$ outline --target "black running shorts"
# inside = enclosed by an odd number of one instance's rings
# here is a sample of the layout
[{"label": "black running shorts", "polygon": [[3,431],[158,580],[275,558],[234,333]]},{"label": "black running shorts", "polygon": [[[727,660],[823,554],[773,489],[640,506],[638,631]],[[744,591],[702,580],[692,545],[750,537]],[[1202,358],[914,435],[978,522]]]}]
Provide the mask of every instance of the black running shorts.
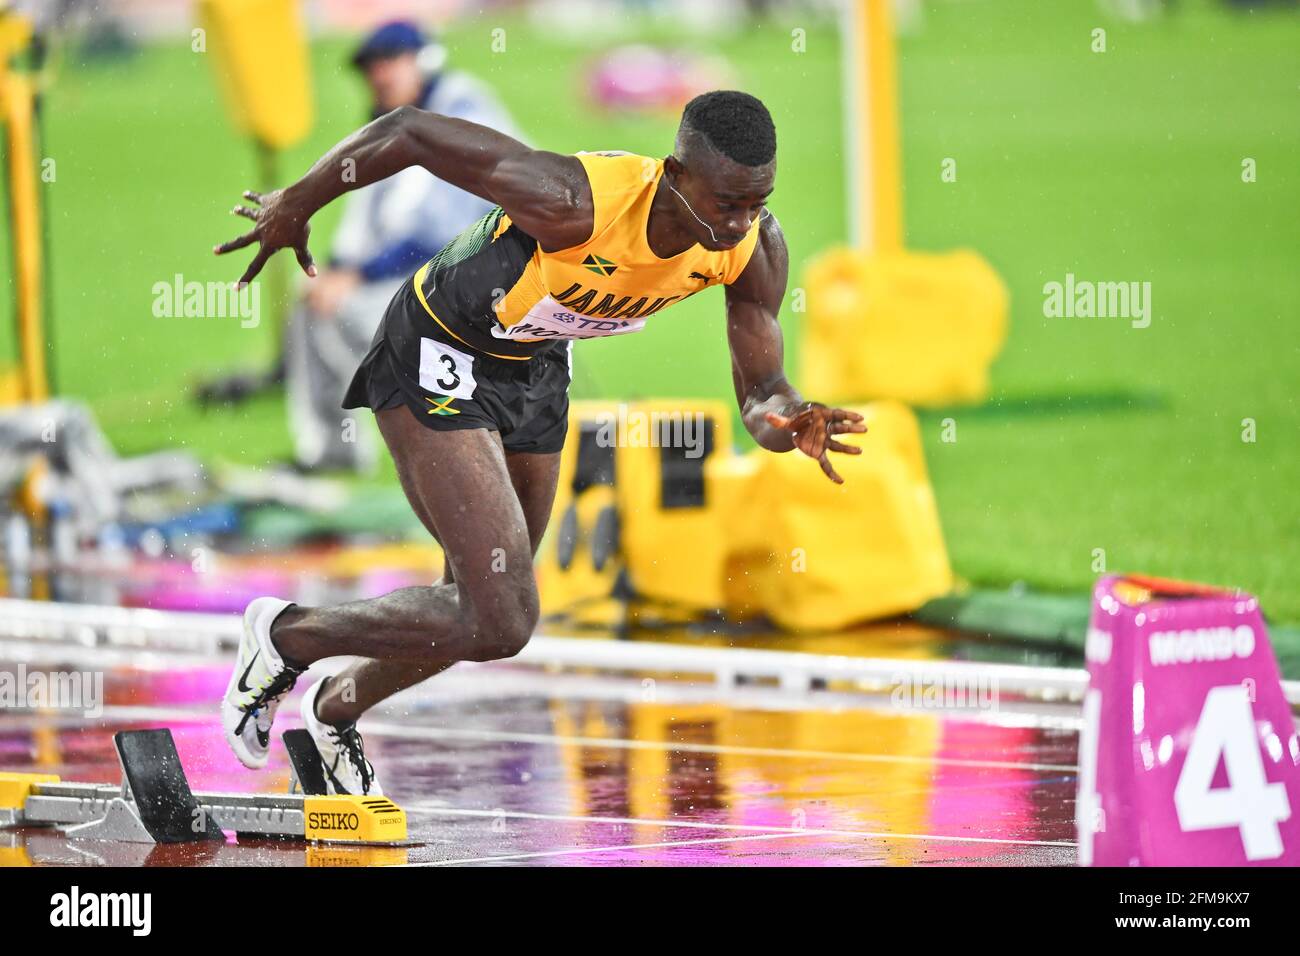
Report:
[{"label": "black running shorts", "polygon": [[355,374],[343,402],[344,409],[367,407],[377,411],[405,404],[425,426],[435,430],[483,428],[499,432],[505,450],[513,452],[558,453],[564,446],[568,415],[568,389],[571,372],[571,343],[565,339],[549,343],[528,359],[499,358],[474,349],[448,332],[426,311],[414,295],[411,281],[406,281],[391,300],[369,350]]}]

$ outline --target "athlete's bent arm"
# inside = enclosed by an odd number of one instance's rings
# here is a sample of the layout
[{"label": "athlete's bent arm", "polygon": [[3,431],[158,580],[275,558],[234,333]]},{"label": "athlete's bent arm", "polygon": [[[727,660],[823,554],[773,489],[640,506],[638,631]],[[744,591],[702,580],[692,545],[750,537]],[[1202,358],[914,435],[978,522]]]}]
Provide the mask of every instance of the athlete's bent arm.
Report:
[{"label": "athlete's bent arm", "polygon": [[776,217],[769,214],[761,221],[759,238],[750,260],[737,280],[726,287],[727,327],[734,385],[744,424],[759,445],[771,451],[786,452],[795,448],[818,461],[827,477],[839,484],[843,481],[829,462],[828,451],[860,455],[862,448],[843,444],[832,437],[837,434],[866,432],[861,414],[804,400],[785,376],[783,364],[783,338],[777,315],[786,290],[788,275],[788,250]]},{"label": "athlete's bent arm", "polygon": [[265,194],[243,193],[261,208],[236,207],[233,211],[257,223],[252,231],[213,249],[219,255],[259,242],[259,251],[239,282],[249,283],[276,249],[293,248],[302,267],[310,276],[316,273],[307,245],[310,216],[343,193],[382,180],[412,166],[421,165],[437,177],[500,206],[521,229],[538,240],[544,250],[553,251],[581,243],[590,236],[594,217],[590,186],[579,159],[535,149],[483,125],[406,106],[393,111],[363,127],[330,150],[300,180],[286,188]]}]

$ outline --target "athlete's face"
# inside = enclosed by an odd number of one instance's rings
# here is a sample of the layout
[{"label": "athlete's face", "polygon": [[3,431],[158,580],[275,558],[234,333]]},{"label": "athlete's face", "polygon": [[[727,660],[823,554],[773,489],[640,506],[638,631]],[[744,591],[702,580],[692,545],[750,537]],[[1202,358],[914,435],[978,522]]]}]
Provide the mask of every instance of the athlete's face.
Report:
[{"label": "athlete's face", "polygon": [[682,221],[704,248],[714,251],[732,249],[743,240],[752,225],[762,214],[774,185],[775,160],[761,167],[744,166],[716,153],[704,157],[691,156],[684,163],[671,156],[665,161],[670,183],[682,196],[689,206]]}]

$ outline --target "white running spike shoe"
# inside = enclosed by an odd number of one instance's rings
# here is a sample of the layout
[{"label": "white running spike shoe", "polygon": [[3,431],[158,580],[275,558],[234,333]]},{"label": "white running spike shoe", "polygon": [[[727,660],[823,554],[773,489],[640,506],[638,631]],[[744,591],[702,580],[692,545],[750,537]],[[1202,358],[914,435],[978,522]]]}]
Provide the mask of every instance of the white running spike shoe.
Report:
[{"label": "white running spike shoe", "polygon": [[375,776],[373,767],[365,757],[362,739],[354,723],[338,727],[325,723],[316,716],[316,701],[319,693],[328,678],[324,678],[308,689],[301,700],[301,714],[304,726],[312,736],[322,761],[328,794],[383,796],[382,789]]},{"label": "white running spike shoe", "polygon": [[263,769],[268,759],[272,723],[280,703],[293,687],[303,670],[287,665],[271,643],[270,630],[273,621],[293,603],[272,597],[260,597],[249,603],[243,617],[243,631],[236,662],[221,707],[221,718],[226,740],[241,763],[251,769]]}]

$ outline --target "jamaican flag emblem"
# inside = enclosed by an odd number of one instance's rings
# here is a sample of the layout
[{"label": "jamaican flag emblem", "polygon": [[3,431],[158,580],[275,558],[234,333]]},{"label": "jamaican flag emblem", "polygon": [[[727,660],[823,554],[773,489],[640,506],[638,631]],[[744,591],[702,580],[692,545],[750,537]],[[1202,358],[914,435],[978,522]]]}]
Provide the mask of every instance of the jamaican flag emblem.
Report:
[{"label": "jamaican flag emblem", "polygon": [[454,396],[439,396],[436,400],[426,396],[425,400],[430,403],[433,407],[426,410],[426,414],[443,416],[460,414],[459,410],[450,407],[451,402],[454,401]]},{"label": "jamaican flag emblem", "polygon": [[605,276],[611,276],[619,266],[609,260],[599,256],[588,254],[581,264],[590,271]]}]

